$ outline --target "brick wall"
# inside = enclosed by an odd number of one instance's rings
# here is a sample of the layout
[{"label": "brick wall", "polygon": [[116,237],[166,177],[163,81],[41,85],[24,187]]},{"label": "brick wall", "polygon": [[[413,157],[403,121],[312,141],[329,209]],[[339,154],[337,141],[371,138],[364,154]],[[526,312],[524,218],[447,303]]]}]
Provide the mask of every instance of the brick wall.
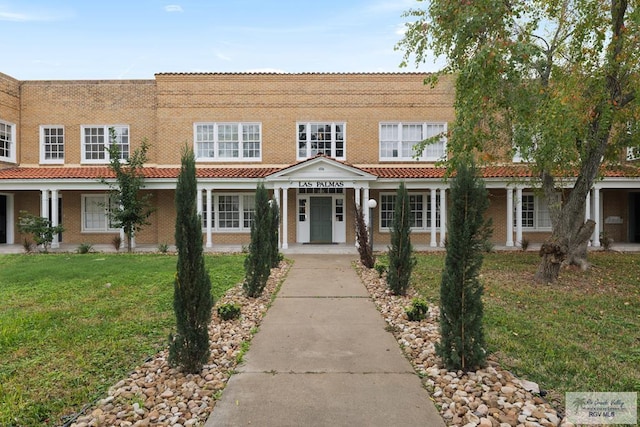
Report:
[{"label": "brick wall", "polygon": [[21,164],[39,164],[39,139],[40,125],[63,125],[65,129],[65,165],[77,165],[81,163],[81,125],[110,125],[121,124],[129,126],[132,151],[146,138],[152,146],[149,158],[150,163],[158,162],[155,107],[155,82],[151,80],[128,80],[116,81],[31,81],[23,82],[21,91],[22,113],[21,125],[19,129],[21,144]]},{"label": "brick wall", "polygon": [[451,82],[447,80],[433,90],[423,84],[424,75],[416,74],[160,74],[156,76],[158,92],[158,121],[159,149],[163,154],[162,163],[179,163],[181,146],[193,143],[193,122],[262,122],[263,139],[262,164],[290,164],[296,161],[296,122],[313,121],[346,122],[346,155],[348,163],[359,164],[378,163],[379,121],[451,121],[453,117]]}]

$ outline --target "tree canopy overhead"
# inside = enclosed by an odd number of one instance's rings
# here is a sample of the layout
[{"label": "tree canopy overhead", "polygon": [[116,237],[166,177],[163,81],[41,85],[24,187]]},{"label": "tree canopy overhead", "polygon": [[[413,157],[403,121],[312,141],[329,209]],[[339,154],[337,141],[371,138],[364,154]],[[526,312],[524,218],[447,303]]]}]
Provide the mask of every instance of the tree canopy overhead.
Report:
[{"label": "tree canopy overhead", "polygon": [[[580,247],[585,245],[593,224],[585,223],[584,218],[586,196],[597,178],[603,161],[616,163],[623,159],[628,147],[640,151],[640,104],[638,97],[640,86],[640,14],[638,0],[467,0],[461,1],[431,0],[424,9],[415,8],[404,15],[411,19],[404,37],[396,47],[405,53],[404,65],[424,62],[432,55],[445,58],[446,66],[430,80],[433,84],[441,74],[456,73],[456,120],[449,135],[448,148],[453,158],[459,153],[476,152],[480,161],[491,162],[508,160],[511,155],[517,154],[526,161],[540,179],[540,184],[549,203],[553,234],[548,242],[556,247],[553,259],[581,263]],[[555,202],[560,179],[572,178],[573,187]],[[550,282],[556,279],[547,274],[538,278]]]}]

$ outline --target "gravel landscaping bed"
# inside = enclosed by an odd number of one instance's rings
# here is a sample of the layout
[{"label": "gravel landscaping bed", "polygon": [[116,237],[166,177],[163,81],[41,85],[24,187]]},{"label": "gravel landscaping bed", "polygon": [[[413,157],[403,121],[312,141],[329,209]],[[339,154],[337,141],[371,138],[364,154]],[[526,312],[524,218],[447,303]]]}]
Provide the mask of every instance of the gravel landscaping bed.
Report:
[{"label": "gravel landscaping bed", "polygon": [[[140,426],[157,425],[183,427],[204,425],[243,352],[243,342],[248,342],[256,331],[273,297],[290,267],[284,261],[278,268],[273,269],[263,295],[255,300],[245,297],[241,285],[231,288],[216,304],[237,303],[243,307],[240,320],[222,321],[215,311],[210,327],[211,362],[197,375],[186,375],[168,365],[168,350],[160,352],[111,388],[106,397],[66,424],[72,427],[107,426]],[[571,426],[540,394],[537,384],[519,379],[490,359],[487,367],[470,373],[452,372],[440,368],[434,345],[439,340],[438,307],[430,305],[426,320],[420,321],[409,321],[405,312],[415,294],[402,297],[391,295],[383,278],[373,269],[367,269],[357,262],[356,267],[373,300],[408,358],[418,372],[447,425],[470,427],[504,427]]]},{"label": "gravel landscaping bed", "polygon": [[440,368],[440,361],[435,352],[435,343],[439,341],[439,307],[430,304],[426,319],[419,321],[409,321],[405,309],[417,295],[410,290],[407,296],[393,296],[388,289],[384,277],[380,278],[377,270],[364,268],[358,261],[356,267],[373,300],[408,358],[418,374],[422,376],[424,383],[447,425],[470,427],[522,427],[555,426],[570,427],[574,425],[562,419],[561,415],[542,397],[537,384],[516,378],[513,374],[500,368],[499,364],[489,358],[486,368],[467,373],[461,372],[450,372]]},{"label": "gravel landscaping bed", "polygon": [[217,301],[216,305],[227,303],[238,303],[242,306],[240,320],[221,321],[214,307],[212,321],[209,327],[211,354],[209,362],[199,375],[185,374],[169,366],[168,361],[168,350],[162,351],[132,372],[129,377],[120,381],[109,389],[107,397],[97,402],[94,406],[83,411],[81,415],[66,424],[72,427],[107,426],[150,426],[148,425],[183,427],[204,425],[215,405],[217,395],[222,391],[238,362],[243,350],[242,343],[249,341],[257,330],[274,294],[291,266],[283,261],[278,268],[272,269],[270,277],[261,297],[255,299],[246,297],[240,283],[231,289]]}]

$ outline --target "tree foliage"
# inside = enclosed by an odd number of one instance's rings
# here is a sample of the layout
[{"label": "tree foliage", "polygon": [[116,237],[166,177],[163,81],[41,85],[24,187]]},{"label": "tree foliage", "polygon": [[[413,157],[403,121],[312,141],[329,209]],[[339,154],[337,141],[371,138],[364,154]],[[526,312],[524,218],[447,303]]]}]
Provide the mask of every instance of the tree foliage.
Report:
[{"label": "tree foliage", "polygon": [[115,175],[115,185],[105,179],[100,180],[110,187],[110,200],[108,208],[108,214],[110,222],[114,228],[122,228],[126,237],[128,246],[128,252],[132,252],[132,240],[136,233],[142,230],[144,226],[150,224],[149,217],[155,210],[151,204],[151,193],[142,194],[141,190],[145,187],[145,177],[142,169],[147,160],[149,145],[146,140],[127,158],[125,165],[120,161],[121,154],[117,142],[117,138],[114,128],[109,128],[111,144],[109,146],[110,167]]},{"label": "tree foliage", "polygon": [[[518,153],[527,161],[537,177],[549,204],[553,233],[548,242],[550,256],[543,259],[541,264],[567,259],[570,263],[583,264],[587,252],[582,250],[590,233],[584,218],[586,196],[599,176],[602,161],[617,164],[628,147],[640,148],[640,104],[638,98],[640,83],[640,12],[637,1],[621,0],[524,0],[504,1],[486,0],[460,1],[434,0],[424,9],[412,9],[404,15],[411,19],[404,37],[397,47],[405,52],[404,66],[412,60],[422,64],[431,54],[446,59],[445,67],[428,80],[433,83],[443,74],[456,74],[455,122],[448,141],[448,148],[453,155],[474,151],[480,160],[487,162],[506,159],[504,155]],[[571,176],[572,189],[559,198],[556,191]],[[553,281],[553,270],[540,269],[538,280]]]},{"label": "tree foliage", "polygon": [[259,297],[262,293],[267,282],[273,260],[272,253],[273,231],[272,229],[273,225],[271,219],[268,193],[262,182],[258,183],[255,195],[255,209],[254,218],[251,227],[251,241],[249,247],[249,252],[245,260],[245,278],[243,284],[243,288],[248,296],[254,298]]},{"label": "tree foliage", "polygon": [[409,200],[409,195],[404,182],[401,182],[396,194],[395,207],[393,218],[391,234],[391,245],[388,252],[389,263],[387,275],[387,284],[394,295],[405,295],[408,288],[413,268],[416,263],[410,238],[411,226],[411,214]]},{"label": "tree foliage", "polygon": [[435,348],[448,370],[469,370],[484,364],[486,354],[483,327],[483,306],[481,298],[483,291],[483,286],[478,277],[483,260],[483,248],[490,234],[490,223],[483,218],[488,205],[488,195],[482,181],[478,179],[473,164],[461,162],[458,166],[456,175],[451,184],[451,198],[452,202],[451,215],[448,223],[445,265],[442,275],[440,291],[440,325],[441,341]]},{"label": "tree foliage", "polygon": [[20,233],[31,235],[35,243],[42,246],[43,252],[47,252],[53,241],[55,235],[64,231],[64,227],[62,225],[52,226],[51,221],[47,218],[36,216],[25,211],[20,211],[20,215],[18,221],[18,229]]},{"label": "tree foliage", "polygon": [[211,292],[210,278],[204,262],[203,251],[201,218],[197,211],[197,186],[194,154],[191,149],[185,148],[182,155],[182,165],[177,185],[175,198],[176,212],[175,240],[178,254],[177,267],[174,283],[174,310],[176,317],[177,332],[175,336],[170,337],[170,351],[169,360],[172,365],[180,366],[185,372],[194,373],[200,372],[203,366],[208,360],[210,353],[208,327],[214,302]]}]

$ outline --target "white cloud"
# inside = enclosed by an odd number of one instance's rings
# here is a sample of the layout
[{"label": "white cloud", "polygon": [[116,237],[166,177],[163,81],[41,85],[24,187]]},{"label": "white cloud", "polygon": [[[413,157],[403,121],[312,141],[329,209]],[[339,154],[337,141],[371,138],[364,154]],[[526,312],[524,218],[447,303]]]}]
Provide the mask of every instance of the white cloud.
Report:
[{"label": "white cloud", "polygon": [[179,5],[166,5],[163,9],[167,12],[183,12],[183,10],[181,6]]},{"label": "white cloud", "polygon": [[64,19],[70,15],[68,12],[60,11],[53,12],[49,11],[40,11],[18,12],[3,10],[0,5],[0,21],[22,22],[45,21],[55,21]]},{"label": "white cloud", "polygon": [[217,54],[216,52],[216,57],[224,61],[232,61],[231,57],[228,56],[218,52]]}]

